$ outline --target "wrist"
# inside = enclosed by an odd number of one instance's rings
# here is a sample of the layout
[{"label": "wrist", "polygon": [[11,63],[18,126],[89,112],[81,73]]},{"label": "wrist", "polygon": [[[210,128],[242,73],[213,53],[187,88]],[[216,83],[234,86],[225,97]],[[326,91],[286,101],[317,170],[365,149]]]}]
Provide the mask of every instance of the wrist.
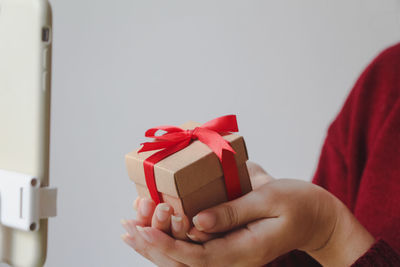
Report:
[{"label": "wrist", "polygon": [[336,215],[333,229],[322,247],[306,252],[324,266],[349,266],[353,263],[366,252],[368,251],[375,241],[373,237],[358,221],[345,205],[335,198],[336,200],[334,211]]}]

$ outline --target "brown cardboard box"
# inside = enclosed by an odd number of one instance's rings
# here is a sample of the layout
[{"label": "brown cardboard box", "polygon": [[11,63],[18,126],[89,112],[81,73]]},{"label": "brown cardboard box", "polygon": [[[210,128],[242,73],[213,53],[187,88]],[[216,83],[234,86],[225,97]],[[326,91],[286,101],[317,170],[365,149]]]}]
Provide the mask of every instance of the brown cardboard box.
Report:
[{"label": "brown cardboard box", "polygon": [[[154,174],[158,191],[161,193],[163,201],[171,205],[177,214],[185,214],[190,219],[200,211],[227,201],[227,197],[222,169],[218,157],[204,144],[197,140],[195,140],[187,147],[166,158],[159,162],[154,167]],[[151,198],[146,185],[143,165],[143,161],[156,151],[151,151],[138,154],[136,150],[126,155],[126,165],[130,179],[135,182],[139,196]],[[235,157],[237,164],[242,192],[245,194],[252,190],[246,163],[248,159],[247,151],[243,137],[235,134],[231,134],[223,136],[231,145],[236,152]],[[193,129],[201,124],[189,122],[180,127],[184,129]]]}]

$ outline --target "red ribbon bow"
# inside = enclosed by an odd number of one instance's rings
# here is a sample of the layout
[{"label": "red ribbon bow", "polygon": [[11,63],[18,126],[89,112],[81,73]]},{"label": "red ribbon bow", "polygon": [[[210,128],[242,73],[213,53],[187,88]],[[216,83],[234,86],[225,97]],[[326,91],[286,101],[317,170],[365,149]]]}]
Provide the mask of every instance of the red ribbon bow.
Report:
[{"label": "red ribbon bow", "polygon": [[[139,153],[147,151],[160,150],[149,157],[143,162],[147,187],[154,202],[157,204],[161,203],[161,196],[157,189],[154,174],[154,165],[158,162],[172,154],[176,153],[189,145],[193,140],[197,139],[206,145],[216,154],[220,161],[223,169],[228,200],[234,199],[242,195],[236,162],[234,156],[235,152],[228,142],[221,135],[238,131],[237,121],[235,115],[227,115],[212,120],[192,130],[186,130],[173,126],[160,126],[146,130],[145,137],[157,139],[153,142],[142,143],[143,147],[137,152]],[[161,130],[166,132],[163,135],[157,136],[156,133]]]}]

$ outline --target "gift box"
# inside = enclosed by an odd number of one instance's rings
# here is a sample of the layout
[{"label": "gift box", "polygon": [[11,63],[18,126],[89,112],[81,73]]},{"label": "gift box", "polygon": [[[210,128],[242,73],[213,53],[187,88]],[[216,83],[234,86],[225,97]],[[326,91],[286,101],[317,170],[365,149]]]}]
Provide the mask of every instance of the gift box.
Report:
[{"label": "gift box", "polygon": [[[236,166],[228,168],[233,170],[228,170],[224,169],[216,153],[208,146],[199,140],[193,139],[189,140],[187,146],[167,156],[153,165],[153,178],[159,197],[159,201],[169,203],[174,209],[175,213],[180,214],[185,214],[190,220],[200,211],[230,200],[227,184],[225,172],[237,172],[237,178],[240,183],[238,190],[240,190],[240,195],[246,194],[252,190],[246,163],[248,156],[246,146],[243,137],[236,134],[230,134],[222,133],[221,137],[227,141],[236,153],[232,153]],[[151,181],[146,179],[145,161],[160,150],[142,152],[138,149],[125,156],[127,170],[130,178],[135,183],[139,197],[152,197],[150,185]],[[189,122],[182,125],[179,127],[187,132],[201,126],[199,123]]]}]

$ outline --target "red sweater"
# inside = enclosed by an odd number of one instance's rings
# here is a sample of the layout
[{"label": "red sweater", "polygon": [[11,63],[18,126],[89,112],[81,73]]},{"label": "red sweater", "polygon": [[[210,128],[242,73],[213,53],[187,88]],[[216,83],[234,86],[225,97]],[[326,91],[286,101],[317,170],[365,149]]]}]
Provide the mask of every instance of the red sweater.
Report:
[{"label": "red sweater", "polygon": [[[400,43],[384,51],[372,62],[360,77],[337,117],[329,128],[325,142],[323,146],[318,167],[313,182],[325,188],[341,200],[355,215],[364,227],[378,240],[368,252],[355,262],[353,266],[400,266],[400,120]],[[304,252],[294,251],[279,258],[267,266],[321,266]]]}]

